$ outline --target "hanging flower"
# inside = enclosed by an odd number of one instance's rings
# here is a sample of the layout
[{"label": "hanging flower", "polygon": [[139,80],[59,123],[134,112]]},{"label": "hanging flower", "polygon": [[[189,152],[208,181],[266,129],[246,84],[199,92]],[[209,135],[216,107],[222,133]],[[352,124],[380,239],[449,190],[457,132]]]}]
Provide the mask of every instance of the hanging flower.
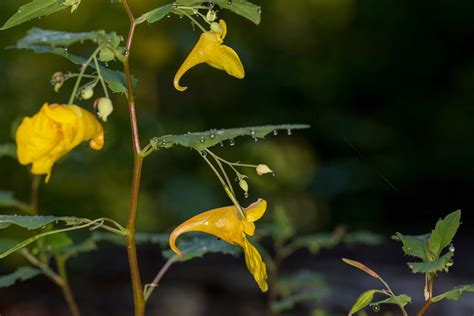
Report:
[{"label": "hanging flower", "polygon": [[261,218],[265,212],[267,204],[265,200],[260,199],[244,209],[245,219],[240,216],[235,206],[231,206],[214,209],[197,215],[178,226],[170,235],[169,242],[171,249],[176,253],[181,256],[181,252],[176,245],[176,241],[179,236],[188,232],[202,232],[214,235],[228,243],[242,247],[244,252],[246,265],[263,293],[269,289],[266,281],[267,277],[266,267],[258,250],[247,240],[246,235],[253,236],[255,230],[255,226],[254,222]]},{"label": "hanging flower", "polygon": [[53,104],[49,105],[46,103],[37,114],[32,117],[24,117],[16,132],[17,154],[19,162],[24,165],[32,164],[32,173],[39,175],[46,174],[46,182],[48,182],[51,174],[52,167],[57,160],[77,146],[82,142],[90,140],[89,144],[92,149],[97,150],[103,149],[104,141],[104,133],[102,127],[93,114],[75,105],[65,105]]},{"label": "hanging flower", "polygon": [[211,30],[207,32],[202,33],[199,40],[177,72],[174,78],[174,85],[177,90],[184,91],[188,88],[180,85],[180,79],[188,70],[197,65],[202,63],[206,63],[217,69],[226,71],[230,75],[240,79],[244,78],[245,74],[244,68],[236,52],[231,48],[222,44],[227,32],[227,27],[224,20],[220,20],[219,23],[212,23]]}]

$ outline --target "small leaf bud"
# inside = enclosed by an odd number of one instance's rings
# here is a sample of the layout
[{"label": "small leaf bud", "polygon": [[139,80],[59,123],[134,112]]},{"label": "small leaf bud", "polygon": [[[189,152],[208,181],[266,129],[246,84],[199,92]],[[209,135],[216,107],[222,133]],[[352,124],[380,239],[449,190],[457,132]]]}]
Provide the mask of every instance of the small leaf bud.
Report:
[{"label": "small leaf bud", "polygon": [[105,123],[106,122],[108,117],[113,111],[113,106],[112,102],[109,98],[103,97],[99,99],[98,98],[97,107],[97,113],[98,117],[102,119]]},{"label": "small leaf bud", "polygon": [[274,173],[273,172],[267,165],[263,164],[259,164],[256,169],[257,174],[261,176],[262,175],[270,173]]}]

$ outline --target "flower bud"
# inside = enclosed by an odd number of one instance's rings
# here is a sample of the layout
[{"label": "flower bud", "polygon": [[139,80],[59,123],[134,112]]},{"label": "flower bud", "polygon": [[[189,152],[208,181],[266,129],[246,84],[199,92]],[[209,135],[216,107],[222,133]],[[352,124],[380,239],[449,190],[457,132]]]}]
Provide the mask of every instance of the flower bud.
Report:
[{"label": "flower bud", "polygon": [[102,48],[99,53],[99,60],[103,62],[108,62],[114,60],[115,58],[114,52],[109,48],[105,47],[106,48]]},{"label": "flower bud", "polygon": [[98,112],[97,113],[98,117],[102,119],[105,123],[106,122],[108,117],[113,111],[113,106],[112,102],[109,98],[103,97],[98,100],[97,109]]},{"label": "flower bud", "polygon": [[87,100],[91,98],[94,94],[94,90],[90,87],[85,87],[87,88],[82,89],[80,93],[81,98],[85,100]]},{"label": "flower bud", "polygon": [[219,23],[215,22],[214,21],[211,25],[211,31],[219,34],[222,34],[223,31],[221,25]]},{"label": "flower bud", "polygon": [[[206,18],[209,22],[213,22],[215,21],[217,17],[216,15],[216,11],[212,10],[209,10],[207,13]],[[211,27],[212,29],[212,26]]]},{"label": "flower bud", "polygon": [[273,173],[273,171],[265,164],[259,164],[256,168],[256,170],[257,174],[261,176],[262,175],[269,173]]},{"label": "flower bud", "polygon": [[247,193],[249,189],[249,187],[247,181],[243,179],[240,179],[239,181],[239,185],[244,192]]}]

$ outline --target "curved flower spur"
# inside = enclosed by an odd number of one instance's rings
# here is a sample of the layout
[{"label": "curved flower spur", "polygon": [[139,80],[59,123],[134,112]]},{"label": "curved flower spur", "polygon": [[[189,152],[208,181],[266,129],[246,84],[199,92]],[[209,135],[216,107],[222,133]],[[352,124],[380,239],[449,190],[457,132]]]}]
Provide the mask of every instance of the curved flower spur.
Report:
[{"label": "curved flower spur", "polygon": [[245,74],[244,68],[237,53],[231,48],[223,44],[223,41],[227,33],[227,26],[224,20],[220,20],[219,23],[213,22],[211,25],[211,30],[201,34],[200,38],[195,46],[177,72],[174,78],[174,85],[177,90],[182,91],[188,90],[186,86],[180,86],[180,78],[190,69],[199,64],[205,63],[217,69],[226,71],[226,73],[240,79],[244,78]]},{"label": "curved flower spur", "polygon": [[90,148],[97,150],[102,150],[104,143],[104,131],[102,126],[92,113],[76,105],[68,105],[50,104],[45,103],[39,112],[31,117],[24,117],[16,132],[17,154],[19,162],[24,165],[32,164],[31,173],[38,175],[46,174],[45,182],[49,181],[54,163],[60,158],[76,147],[81,143],[85,141],[89,141]]},{"label": "curved flower spur", "polygon": [[266,210],[267,203],[264,199],[260,199],[243,209],[245,218],[242,217],[235,206],[229,206],[206,211],[191,218],[174,229],[169,238],[169,243],[172,250],[182,258],[182,253],[176,245],[176,241],[179,236],[185,233],[192,232],[202,232],[213,235],[233,245],[237,245],[243,248],[247,267],[256,281],[262,292],[268,291],[266,266],[259,252],[248,240],[246,236],[253,236],[255,229],[255,222],[263,216]]}]

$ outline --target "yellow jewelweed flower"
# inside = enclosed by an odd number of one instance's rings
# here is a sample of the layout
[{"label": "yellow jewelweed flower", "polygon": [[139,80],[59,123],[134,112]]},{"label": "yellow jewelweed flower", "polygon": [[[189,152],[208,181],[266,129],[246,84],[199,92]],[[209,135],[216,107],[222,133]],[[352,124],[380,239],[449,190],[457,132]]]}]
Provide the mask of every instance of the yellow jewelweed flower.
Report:
[{"label": "yellow jewelweed flower", "polygon": [[214,209],[197,215],[175,228],[171,234],[169,239],[169,243],[172,250],[180,256],[182,256],[181,252],[176,245],[176,241],[179,236],[188,232],[202,232],[214,235],[228,243],[242,247],[244,252],[246,264],[262,292],[268,291],[266,265],[257,249],[247,240],[246,235],[253,236],[255,230],[255,226],[254,222],[261,218],[265,212],[267,204],[265,200],[260,199],[244,209],[245,219],[240,216],[235,206],[231,206]]},{"label": "yellow jewelweed flower", "polygon": [[240,79],[244,78],[245,74],[244,68],[236,52],[231,48],[222,44],[227,32],[227,27],[224,20],[220,20],[218,24],[213,22],[214,26],[210,31],[202,33],[197,43],[177,72],[174,78],[174,85],[177,90],[184,91],[188,88],[180,85],[180,79],[188,70],[197,65],[202,63],[206,63],[217,69],[226,71],[230,75]]},{"label": "yellow jewelweed flower", "polygon": [[104,133],[103,128],[93,114],[75,105],[65,105],[53,104],[49,105],[45,103],[39,112],[32,117],[24,117],[16,132],[17,154],[19,162],[24,165],[32,164],[32,173],[39,175],[46,174],[46,182],[48,182],[51,174],[52,167],[57,160],[77,146],[82,142],[90,140],[89,146],[95,150],[99,150],[103,148],[104,142]]}]

